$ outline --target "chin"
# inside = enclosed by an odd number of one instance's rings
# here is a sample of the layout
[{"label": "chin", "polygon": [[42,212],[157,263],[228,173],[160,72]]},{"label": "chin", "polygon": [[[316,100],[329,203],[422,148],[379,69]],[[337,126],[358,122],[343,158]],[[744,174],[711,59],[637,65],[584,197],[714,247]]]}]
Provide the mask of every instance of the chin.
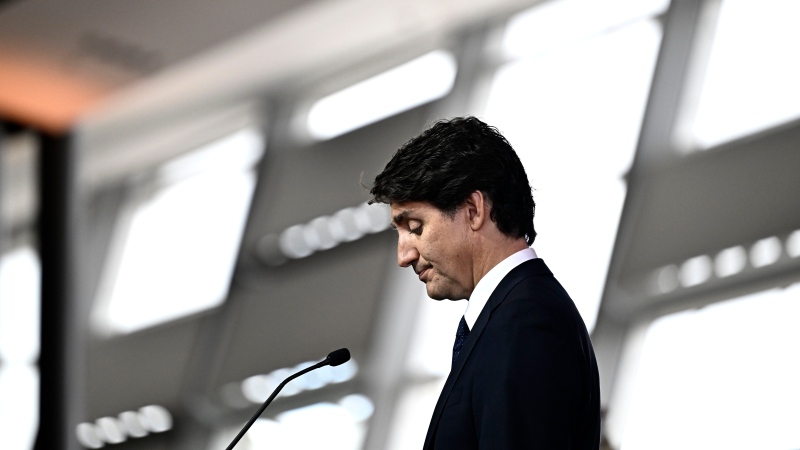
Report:
[{"label": "chin", "polygon": [[428,297],[434,300],[447,300],[448,296],[445,294],[434,290],[428,289],[426,289],[426,294],[427,292]]},{"label": "chin", "polygon": [[438,291],[432,291],[426,288],[426,292],[429,298],[439,301],[444,300],[461,300],[465,298],[456,298],[456,296],[451,293],[444,292]]},{"label": "chin", "polygon": [[433,292],[427,292],[428,297],[434,300],[440,301],[441,300],[447,300],[446,296]]}]

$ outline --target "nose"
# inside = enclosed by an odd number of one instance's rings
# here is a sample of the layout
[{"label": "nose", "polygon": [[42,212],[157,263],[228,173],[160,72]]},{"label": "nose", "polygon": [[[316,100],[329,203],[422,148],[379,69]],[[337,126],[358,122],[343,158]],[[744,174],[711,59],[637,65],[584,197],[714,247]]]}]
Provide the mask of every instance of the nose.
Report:
[{"label": "nose", "polygon": [[398,238],[398,246],[397,250],[398,260],[398,265],[402,267],[407,267],[417,260],[419,258],[419,254],[416,248],[406,237],[401,234]]}]

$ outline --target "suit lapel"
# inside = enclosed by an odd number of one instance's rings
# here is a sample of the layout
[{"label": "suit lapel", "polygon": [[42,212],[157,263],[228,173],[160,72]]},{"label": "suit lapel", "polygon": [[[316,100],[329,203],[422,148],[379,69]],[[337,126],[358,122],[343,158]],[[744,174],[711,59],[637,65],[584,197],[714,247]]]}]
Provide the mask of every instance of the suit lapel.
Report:
[{"label": "suit lapel", "polygon": [[474,347],[479,340],[491,317],[492,312],[504,301],[507,295],[514,286],[528,276],[549,273],[549,270],[541,259],[534,259],[525,262],[516,267],[503,278],[491,295],[479,316],[473,328],[465,341],[455,365],[451,370],[435,407],[423,448],[425,450],[433,449],[436,432],[443,409],[456,382]]}]

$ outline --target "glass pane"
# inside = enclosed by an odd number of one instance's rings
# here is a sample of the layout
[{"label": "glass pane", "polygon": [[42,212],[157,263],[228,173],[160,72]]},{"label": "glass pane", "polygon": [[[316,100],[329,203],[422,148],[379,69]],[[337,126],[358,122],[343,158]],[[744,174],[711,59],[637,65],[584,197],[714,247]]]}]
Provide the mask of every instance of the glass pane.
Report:
[{"label": "glass pane", "polygon": [[[280,413],[273,419],[263,417],[254,422],[252,426],[235,448],[243,450],[272,449],[281,449],[314,450],[319,449],[342,450],[358,450],[362,448],[367,430],[367,422],[373,413],[374,407],[370,398],[360,394],[351,394],[343,397],[336,403],[322,402]],[[209,450],[228,446],[244,424],[217,431],[210,441]]]},{"label": "glass pane", "polygon": [[749,449],[780,450],[800,448],[800,407],[800,356],[800,329],[796,323],[800,313],[800,283],[785,289],[776,289],[717,304],[698,310],[686,311],[663,317],[651,325],[646,336],[622,441],[622,450],[649,449]]},{"label": "glass pane", "polygon": [[452,89],[456,73],[455,60],[451,54],[443,51],[434,51],[409,62],[323,98],[316,102],[309,111],[307,122],[309,131],[315,139],[329,139],[433,100],[443,97]]},{"label": "glass pane", "polygon": [[136,206],[124,231],[119,260],[107,282],[108,302],[103,309],[98,325],[109,332],[130,332],[210,308],[219,305],[226,297],[255,184],[253,166],[263,152],[263,137],[256,130],[244,130],[212,144],[164,167],[159,176],[166,185],[149,198]]},{"label": "glass pane", "polygon": [[40,265],[38,257],[33,248],[25,247],[4,254],[0,260],[0,449],[21,449],[32,448],[36,432],[39,409],[39,374],[35,364],[39,354],[40,340]]},{"label": "glass pane", "polygon": [[694,125],[694,135],[700,147],[708,147],[785,122],[800,115],[800,64],[797,57],[800,52],[800,28],[797,24],[800,17],[800,2],[793,0],[767,0],[759,1],[737,0],[725,0],[722,4],[709,59]]},{"label": "glass pane", "polygon": [[0,361],[16,364],[34,364],[38,358],[40,342],[40,294],[41,270],[38,256],[33,248],[25,247],[4,254],[0,259]]},{"label": "glass pane", "polygon": [[535,224],[538,234],[534,247],[574,299],[589,329],[594,325],[625,194],[624,175],[632,161],[661,35],[660,27],[653,20],[646,20],[569,46],[503,67],[496,75],[484,115],[487,122],[498,127],[518,152],[532,185],[537,206]]},{"label": "glass pane", "polygon": [[607,0],[600,2],[593,0],[553,0],[547,1],[517,15],[509,21],[503,41],[503,48],[509,56],[531,55],[539,52],[552,51],[559,47],[590,36],[600,34],[663,12],[667,9],[670,0]]}]

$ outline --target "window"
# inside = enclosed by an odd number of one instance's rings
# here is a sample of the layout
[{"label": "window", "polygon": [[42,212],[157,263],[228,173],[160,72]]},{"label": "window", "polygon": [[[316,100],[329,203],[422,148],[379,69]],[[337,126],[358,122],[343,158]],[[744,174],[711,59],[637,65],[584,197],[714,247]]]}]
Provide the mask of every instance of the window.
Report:
[{"label": "window", "polygon": [[310,109],[307,119],[308,130],[313,137],[319,139],[329,139],[444,96],[451,90],[455,79],[456,69],[455,59],[449,53],[442,51],[435,51],[318,100]]},{"label": "window", "polygon": [[[540,233],[533,247],[545,259],[572,296],[589,328],[594,324],[625,194],[623,175],[631,164],[661,36],[661,29],[650,17],[666,8],[666,2],[616,1],[599,8],[592,2],[568,0],[544,3],[511,19],[506,30],[502,53],[513,60],[498,69],[489,88],[485,111],[476,113],[504,134],[519,154],[533,187],[537,208],[536,229]],[[453,337],[466,305],[461,302],[431,302],[420,288],[422,299],[405,369],[409,380],[403,388],[396,408],[387,446],[391,450],[421,447],[432,411],[450,368]],[[498,55],[488,55],[488,61],[495,61]]]},{"label": "window", "polygon": [[796,323],[800,313],[800,283],[785,289],[775,289],[708,306],[699,310],[688,310],[663,317],[652,323],[647,332],[622,439],[622,450],[695,449],[781,449],[800,448],[800,435],[797,431],[800,420],[800,383],[800,360],[797,356],[800,333]]},{"label": "window", "polygon": [[236,259],[255,183],[254,165],[263,152],[263,139],[260,133],[251,129],[246,129],[211,144],[162,167],[156,177],[159,185],[153,194],[135,203],[118,231],[118,251],[110,256],[112,260],[98,306],[96,325],[106,333],[128,333],[217,306],[224,301]]},{"label": "window", "polygon": [[[324,448],[334,450],[358,450],[362,448],[367,429],[367,421],[373,412],[374,407],[370,399],[360,394],[350,394],[341,398],[336,402],[321,402],[280,413],[274,419],[260,418],[255,422],[236,447],[243,450],[269,448],[317,449]],[[242,426],[236,426],[217,433],[212,439],[209,449],[222,448],[230,443],[240,430]]]},{"label": "window", "polygon": [[797,19],[800,15],[800,3],[793,0],[766,0],[757,2],[742,0],[724,0],[721,6],[694,123],[694,137],[700,146],[706,148],[788,121],[800,115],[800,64],[795,56],[800,52],[800,29],[797,25]]},{"label": "window", "polygon": [[39,375],[36,363],[39,355],[40,339],[40,264],[36,252],[30,247],[23,247],[4,254],[0,260],[0,448],[24,449],[33,447],[38,419],[39,383]]},{"label": "window", "polygon": [[[550,52],[540,52],[501,67],[494,78],[483,117],[504,134],[520,156],[532,186],[537,207],[535,224],[538,236],[533,246],[571,295],[590,330],[595,321],[626,190],[623,178],[632,161],[660,41],[661,29],[654,20],[646,19],[629,24],[594,24],[591,28],[607,31],[578,41],[567,41],[557,22],[547,28],[560,37],[552,39],[558,46]],[[514,35],[523,40],[528,36],[512,27],[506,45],[509,53],[519,53],[523,43],[510,40]],[[542,13],[549,17],[554,14],[548,3],[542,6]],[[557,14],[567,24],[573,16]],[[618,20],[625,15],[612,14],[609,19]]]}]

